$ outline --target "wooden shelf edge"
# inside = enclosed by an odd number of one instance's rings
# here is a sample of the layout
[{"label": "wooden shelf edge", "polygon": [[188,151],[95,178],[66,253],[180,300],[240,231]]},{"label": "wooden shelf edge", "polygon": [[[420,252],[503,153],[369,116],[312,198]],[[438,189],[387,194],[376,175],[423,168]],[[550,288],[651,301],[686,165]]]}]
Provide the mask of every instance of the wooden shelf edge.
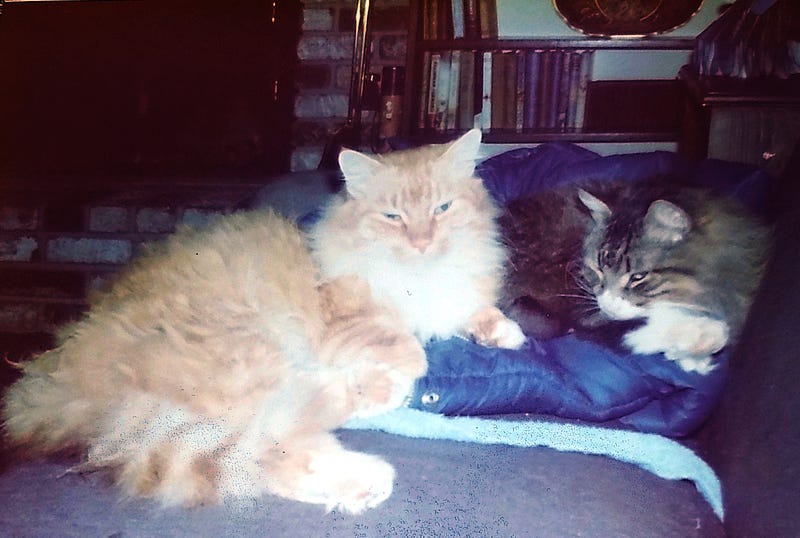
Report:
[{"label": "wooden shelf edge", "polygon": [[[678,142],[680,138],[680,133],[663,131],[647,132],[591,132],[587,131],[573,132],[561,132],[533,131],[513,132],[496,130],[484,132],[482,142],[493,144],[505,143],[516,144],[533,144],[560,141],[579,143],[611,143],[632,142],[636,143],[649,142]],[[453,140],[465,131],[451,131],[442,133],[414,132],[410,137],[413,142],[422,143],[443,143]]]},{"label": "wooden shelf edge", "polygon": [[75,306],[84,307],[88,306],[88,302],[85,298],[71,297],[64,297],[25,295],[0,294],[0,303],[16,303],[39,304],[54,304]]},{"label": "wooden shelf edge", "polygon": [[678,76],[684,83],[690,95],[702,105],[719,104],[761,105],[800,106],[800,76],[796,75],[787,79],[773,79],[767,78],[739,79],[733,78],[700,76],[687,66],[680,68]]},{"label": "wooden shelf edge", "polygon": [[27,270],[33,270],[43,272],[70,272],[93,273],[105,273],[118,271],[127,264],[115,264],[67,262],[24,261],[14,261],[2,260],[0,263],[0,269]]},{"label": "wooden shelf edge", "polygon": [[417,45],[418,50],[457,49],[473,49],[484,50],[525,48],[540,49],[560,48],[581,49],[641,50],[693,50],[695,42],[694,38],[659,37],[629,39],[615,38],[555,38],[551,39],[539,38],[534,39],[518,38],[483,39],[441,39],[420,41]]}]

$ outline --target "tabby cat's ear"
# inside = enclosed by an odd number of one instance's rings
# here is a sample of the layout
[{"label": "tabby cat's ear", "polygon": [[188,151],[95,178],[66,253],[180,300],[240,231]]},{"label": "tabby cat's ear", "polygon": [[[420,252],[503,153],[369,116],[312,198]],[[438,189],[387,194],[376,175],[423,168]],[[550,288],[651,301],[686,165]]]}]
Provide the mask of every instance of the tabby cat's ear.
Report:
[{"label": "tabby cat's ear", "polygon": [[462,136],[453,142],[439,159],[440,163],[448,168],[453,176],[459,178],[470,177],[474,176],[475,162],[478,158],[482,134],[479,129],[472,129]]},{"label": "tabby cat's ear", "polygon": [[364,190],[383,166],[380,162],[362,153],[353,150],[345,149],[339,153],[339,165],[344,177],[345,182],[348,193],[355,197],[359,197],[363,194]]},{"label": "tabby cat's ear", "polygon": [[644,219],[643,230],[643,234],[647,238],[660,243],[674,244],[684,239],[691,228],[691,221],[687,213],[674,204],[665,200],[656,200],[649,207]]},{"label": "tabby cat's ear", "polygon": [[583,189],[578,189],[578,196],[580,200],[590,211],[595,222],[599,224],[604,222],[610,216],[611,212],[608,206],[598,198]]}]

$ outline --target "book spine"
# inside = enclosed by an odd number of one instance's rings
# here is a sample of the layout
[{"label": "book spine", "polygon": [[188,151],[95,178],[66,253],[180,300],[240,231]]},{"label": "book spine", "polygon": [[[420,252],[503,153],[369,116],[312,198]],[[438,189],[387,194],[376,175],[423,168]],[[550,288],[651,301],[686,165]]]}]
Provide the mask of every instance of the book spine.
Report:
[{"label": "book spine", "polygon": [[580,71],[583,54],[583,51],[575,51],[570,55],[569,70],[569,81],[568,100],[565,124],[565,128],[572,131],[576,126],[577,95],[580,82]]},{"label": "book spine", "polygon": [[525,53],[526,57],[525,61],[526,81],[525,99],[523,116],[523,128],[528,129],[536,129],[537,123],[539,100],[539,82],[540,60],[543,53],[541,50],[527,50]]},{"label": "book spine", "polygon": [[569,104],[570,80],[570,69],[571,59],[574,53],[570,51],[561,51],[561,67],[557,86],[558,86],[555,127],[562,132],[566,129],[567,112]]},{"label": "book spine", "polygon": [[420,129],[425,129],[427,125],[428,110],[430,95],[429,90],[431,82],[431,55],[430,51],[425,51],[423,55],[422,70],[421,80],[422,84],[420,95],[419,107],[417,117],[417,127]]},{"label": "book spine", "polygon": [[422,0],[428,3],[430,7],[429,11],[430,19],[429,23],[431,39],[437,39],[442,37],[439,32],[440,31],[439,12],[440,14],[439,5],[439,0]]},{"label": "book spine", "polygon": [[487,131],[491,129],[492,125],[491,119],[492,111],[492,53],[487,51],[482,54],[482,94],[480,122],[480,126],[482,130]]},{"label": "book spine", "polygon": [[475,51],[463,51],[461,55],[461,72],[459,80],[459,114],[457,128],[463,130],[471,129],[474,125],[475,108],[474,103],[475,73]]},{"label": "book spine", "polygon": [[421,16],[422,38],[425,40],[430,40],[433,36],[431,30],[431,10],[432,0],[420,0],[421,10]]},{"label": "book spine", "polygon": [[506,95],[505,85],[506,75],[505,66],[506,54],[499,51],[495,51],[491,53],[492,72],[491,77],[491,129],[498,129],[505,128],[506,108]]},{"label": "book spine", "polygon": [[446,127],[446,120],[449,96],[449,91],[451,59],[451,51],[443,51],[438,65],[437,90],[435,97],[436,101],[434,125],[434,129],[439,132],[443,132]]},{"label": "book spine", "polygon": [[486,0],[488,5],[487,14],[489,20],[487,25],[490,38],[497,38],[499,34],[498,27],[497,0]]},{"label": "book spine", "polygon": [[592,77],[593,61],[594,51],[587,51],[582,54],[579,80],[575,118],[575,129],[583,129],[585,122],[586,99],[589,83]]},{"label": "book spine", "polygon": [[497,15],[496,4],[495,0],[478,0],[479,12],[479,19],[481,31],[480,37],[486,39],[498,37]]},{"label": "book spine", "polygon": [[461,66],[460,67],[462,51],[458,50],[452,50],[450,69],[449,92],[447,107],[447,112],[446,116],[445,129],[450,130],[454,130],[457,126],[458,108],[460,105],[459,99]]},{"label": "book spine", "polygon": [[425,127],[429,129],[435,127],[436,119],[437,100],[439,76],[440,72],[439,65],[441,61],[441,53],[437,52],[433,52],[431,55],[430,72],[429,77],[430,82],[428,89],[426,122]]},{"label": "book spine", "polygon": [[547,128],[548,116],[548,112],[550,108],[550,103],[551,93],[550,91],[552,71],[551,66],[553,59],[554,51],[547,50],[542,52],[539,72],[538,91],[539,98],[538,102],[536,127],[542,129]]},{"label": "book spine", "polygon": [[463,7],[465,22],[465,37],[472,39],[479,38],[481,34],[478,13],[478,0],[463,0]]},{"label": "book spine", "polygon": [[453,28],[451,0],[437,0],[438,12],[438,16],[437,37],[441,39],[451,39],[453,36]]},{"label": "book spine", "polygon": [[458,39],[465,37],[465,26],[464,5],[463,0],[449,0],[451,5],[452,29],[453,38]]},{"label": "book spine", "polygon": [[548,84],[549,96],[545,127],[549,129],[553,129],[557,127],[558,103],[558,98],[560,90],[560,82],[563,63],[563,56],[564,52],[560,50],[552,51],[552,57],[550,65],[549,86]]},{"label": "book spine", "polygon": [[517,79],[517,57],[514,51],[504,53],[504,79],[503,83],[505,107],[505,111],[503,119],[503,129],[514,130],[516,125]]},{"label": "book spine", "polygon": [[518,50],[514,52],[516,60],[516,79],[515,106],[516,114],[514,120],[514,127],[517,132],[521,132],[524,127],[524,119],[526,88],[526,75],[527,77],[526,63],[527,57],[524,50]]}]

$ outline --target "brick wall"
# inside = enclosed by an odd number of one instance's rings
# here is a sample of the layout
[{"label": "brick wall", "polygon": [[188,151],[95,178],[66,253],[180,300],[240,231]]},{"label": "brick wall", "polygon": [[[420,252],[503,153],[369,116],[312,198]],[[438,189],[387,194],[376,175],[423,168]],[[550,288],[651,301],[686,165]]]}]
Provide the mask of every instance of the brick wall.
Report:
[{"label": "brick wall", "polygon": [[[161,238],[181,224],[201,225],[217,214],[230,212],[247,204],[259,186],[229,183],[215,186],[205,182],[197,185],[129,185],[116,191],[99,186],[83,187],[78,193],[33,187],[15,192],[5,185],[0,190],[0,357],[16,358],[52,345],[52,334],[58,326],[79,316],[86,309],[86,296],[132,259],[143,243]],[[296,51],[300,60],[292,137],[294,148],[290,167],[296,171],[316,169],[328,135],[345,121],[347,112],[354,26],[355,3],[351,0],[306,0],[303,20],[303,32]],[[372,45],[370,73],[380,73],[383,66],[405,65],[408,14],[408,0],[380,0],[373,3],[371,14]],[[371,121],[370,112],[366,112],[363,120],[367,125]]]},{"label": "brick wall", "polygon": [[143,243],[159,239],[172,232],[180,225],[202,226],[219,214],[225,214],[247,206],[261,185],[202,185],[176,186],[150,185],[133,188],[66,192],[38,191],[0,192],[0,357],[17,358],[52,344],[52,335],[58,326],[77,317],[86,309],[86,295],[105,282],[136,255]]},{"label": "brick wall", "polygon": [[[355,16],[354,0],[306,0],[303,18],[303,30],[298,46],[299,67],[297,79],[298,91],[295,102],[295,120],[292,136],[294,149],[291,160],[291,169],[295,171],[315,169],[319,163],[327,136],[345,121],[347,113]],[[409,11],[408,0],[380,0],[372,2],[370,15],[372,46],[370,61],[370,72],[379,74],[383,66],[405,65]],[[363,120],[366,126],[372,122],[371,112],[365,112]]]}]

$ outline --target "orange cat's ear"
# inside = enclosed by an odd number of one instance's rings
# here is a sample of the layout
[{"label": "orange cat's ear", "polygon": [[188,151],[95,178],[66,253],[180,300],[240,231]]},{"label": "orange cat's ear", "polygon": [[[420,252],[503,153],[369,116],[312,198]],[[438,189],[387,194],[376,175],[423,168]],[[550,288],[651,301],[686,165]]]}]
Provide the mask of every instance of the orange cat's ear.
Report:
[{"label": "orange cat's ear", "polygon": [[362,153],[353,150],[343,149],[339,156],[339,165],[344,177],[348,193],[355,197],[359,197],[363,195],[364,191],[383,165],[378,161]]},{"label": "orange cat's ear", "polygon": [[478,158],[481,140],[481,131],[477,129],[472,129],[458,139],[451,143],[439,160],[441,164],[448,167],[454,177],[473,177],[475,166],[475,162]]}]

